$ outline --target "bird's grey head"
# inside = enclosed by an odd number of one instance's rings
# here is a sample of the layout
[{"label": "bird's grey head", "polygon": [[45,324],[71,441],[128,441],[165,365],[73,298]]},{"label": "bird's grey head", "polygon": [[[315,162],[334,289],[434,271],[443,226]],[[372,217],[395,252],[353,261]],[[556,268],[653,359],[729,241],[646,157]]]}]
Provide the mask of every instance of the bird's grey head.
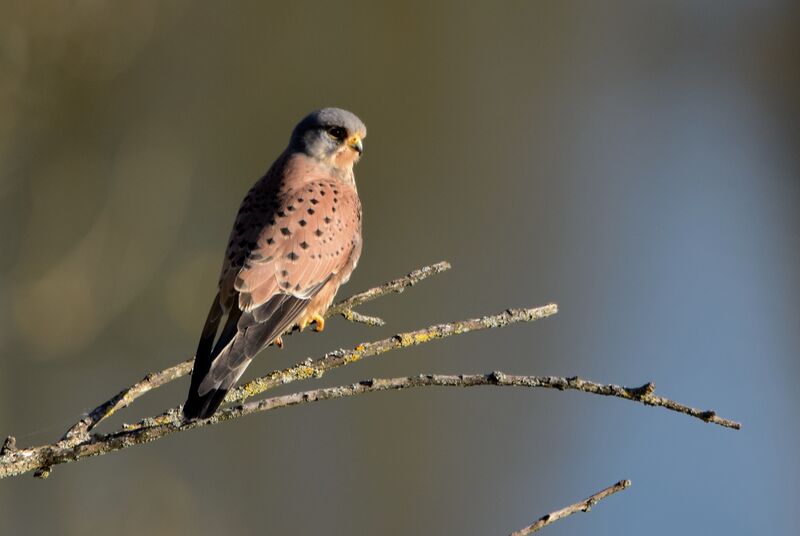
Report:
[{"label": "bird's grey head", "polygon": [[338,108],[325,108],[308,114],[294,129],[289,144],[290,150],[302,152],[316,159],[327,162],[336,168],[344,168],[351,167],[358,159],[363,151],[363,138],[367,136],[366,126],[354,113]]}]

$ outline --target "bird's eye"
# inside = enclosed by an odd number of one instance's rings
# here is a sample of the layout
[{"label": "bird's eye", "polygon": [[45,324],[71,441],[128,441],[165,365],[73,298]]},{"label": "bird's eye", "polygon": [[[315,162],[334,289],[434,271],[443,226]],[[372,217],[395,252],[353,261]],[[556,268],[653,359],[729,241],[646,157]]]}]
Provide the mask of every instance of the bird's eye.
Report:
[{"label": "bird's eye", "polygon": [[338,140],[344,140],[347,134],[345,128],[335,126],[327,128],[327,133],[334,138]]}]

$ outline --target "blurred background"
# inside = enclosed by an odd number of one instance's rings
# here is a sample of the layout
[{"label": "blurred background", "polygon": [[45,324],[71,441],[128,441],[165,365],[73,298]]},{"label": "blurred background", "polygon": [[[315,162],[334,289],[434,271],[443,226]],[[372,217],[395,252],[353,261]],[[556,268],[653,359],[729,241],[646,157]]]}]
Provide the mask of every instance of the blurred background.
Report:
[{"label": "blurred background", "polygon": [[[742,432],[727,430],[666,411],[583,394],[489,388],[382,393],[262,414],[56,469],[47,482],[26,476],[0,481],[0,534],[15,534],[156,534],[504,534],[627,477],[635,486],[592,510],[546,529],[548,534],[607,534],[646,527],[650,535],[798,533],[800,360],[800,186],[798,152],[800,112],[800,9],[797,2],[505,2],[311,3],[57,0],[2,2],[0,21],[0,435],[14,434],[22,446],[53,442],[80,415],[133,381],[191,356],[215,286],[230,226],[243,195],[284,147],[293,124],[312,109],[333,104],[356,111],[369,127],[365,156],[356,171],[365,216],[363,260],[342,297],[438,260],[451,260],[454,269],[400,296],[387,297],[362,309],[389,321],[378,329],[332,320],[323,335],[291,336],[284,351],[266,350],[248,371],[247,378],[341,347],[436,323],[555,301],[562,312],[542,322],[448,339],[346,367],[293,389],[420,373],[489,372],[565,375],[635,386],[653,380],[659,394],[744,422]],[[103,431],[183,402],[188,379],[149,395],[102,427]]]}]

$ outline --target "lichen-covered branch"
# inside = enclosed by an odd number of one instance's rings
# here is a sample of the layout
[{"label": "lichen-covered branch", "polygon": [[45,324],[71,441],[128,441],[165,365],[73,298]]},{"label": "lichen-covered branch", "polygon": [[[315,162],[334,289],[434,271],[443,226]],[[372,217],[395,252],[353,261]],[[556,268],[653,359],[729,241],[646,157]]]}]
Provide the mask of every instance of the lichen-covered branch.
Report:
[{"label": "lichen-covered branch", "polygon": [[354,308],[362,304],[391,293],[402,293],[406,289],[431,276],[439,274],[450,269],[451,265],[446,260],[438,263],[415,270],[407,275],[355,295],[339,302],[328,309],[326,316],[331,316],[339,314],[347,317],[349,312],[352,312]]},{"label": "lichen-covered branch", "polygon": [[370,379],[350,385],[317,389],[246,402],[236,406],[222,409],[210,419],[188,422],[182,420],[177,409],[155,419],[149,418],[110,434],[92,434],[82,441],[75,443],[61,442],[51,445],[6,451],[0,458],[0,479],[35,470],[39,476],[47,476],[52,466],[112,452],[156,440],[173,433],[216,424],[260,412],[326,400],[345,398],[373,392],[421,387],[472,387],[483,386],[545,388],[563,390],[570,389],[598,395],[613,396],[650,405],[659,406],[724,426],[738,429],[739,424],[716,416],[710,417],[713,412],[705,412],[653,395],[653,383],[648,383],[638,389],[596,383],[578,379],[547,376],[524,376],[493,372],[488,374],[454,375],[439,375],[433,374],[387,379]]},{"label": "lichen-covered branch", "polygon": [[509,536],[526,536],[535,532],[559,520],[578,512],[586,512],[590,511],[592,507],[600,501],[610,496],[631,486],[631,480],[623,480],[591,496],[584,500],[548,514],[540,518],[534,523],[513,533]]},{"label": "lichen-covered branch", "polygon": [[[231,390],[224,400],[228,404],[240,402],[273,388],[300,380],[322,377],[326,371],[391,351],[469,332],[501,327],[521,322],[529,322],[552,316],[558,312],[557,304],[549,304],[541,307],[522,309],[509,309],[499,314],[431,326],[420,330],[401,333],[385,339],[360,344],[353,348],[333,351],[318,359],[308,359],[301,363],[285,369],[274,371],[264,376],[252,380]],[[179,412],[177,407],[144,421],[148,426],[171,420]]]},{"label": "lichen-covered branch", "polygon": [[[47,477],[53,466],[115,451],[152,441],[176,432],[211,425],[259,412],[306,403],[353,396],[371,392],[419,387],[472,387],[484,385],[506,387],[537,387],[563,390],[570,389],[599,395],[612,396],[664,408],[726,427],[739,429],[740,423],[719,417],[712,411],[699,410],[656,395],[652,383],[634,388],[592,382],[575,377],[569,378],[546,376],[518,376],[495,372],[488,374],[458,375],[425,375],[388,379],[375,379],[344,386],[318,389],[252,401],[248,399],[274,387],[299,380],[320,377],[328,370],[391,351],[469,332],[494,328],[541,319],[557,313],[557,305],[549,304],[541,307],[522,309],[510,309],[494,315],[435,325],[357,346],[349,350],[339,349],[315,360],[310,359],[284,370],[276,371],[247,383],[231,391],[226,399],[226,403],[239,405],[222,409],[210,419],[187,422],[181,418],[180,406],[160,415],[147,418],[109,434],[92,433],[92,429],[99,423],[147,392],[188,374],[191,370],[191,360],[151,374],[99,406],[71,428],[60,441],[53,444],[19,449],[13,437],[7,439],[0,450],[0,479],[32,471],[36,476]],[[398,293],[424,279],[449,268],[449,264],[443,262],[415,271],[408,275],[349,298],[329,309],[327,316],[340,314],[351,320],[381,326],[382,320],[355,313],[354,307],[386,294]]]},{"label": "lichen-covered branch", "polygon": [[[150,391],[189,374],[192,370],[193,358],[163,370],[148,374],[140,381],[123,390],[87,414],[64,434],[61,440],[74,443],[80,441],[97,425],[120,409],[128,406],[136,399]],[[451,268],[448,262],[444,261],[418,269],[404,276],[352,296],[332,306],[325,314],[326,318],[336,315],[341,315],[351,321],[379,327],[385,323],[379,318],[367,316],[354,311],[355,307],[383,296],[394,293],[401,293],[407,288],[414,285],[431,276],[439,274]]]},{"label": "lichen-covered branch", "polygon": [[226,398],[226,403],[236,403],[275,387],[303,379],[320,377],[328,370],[391,351],[473,331],[502,327],[521,322],[529,322],[545,318],[556,314],[558,310],[556,303],[539,307],[524,309],[509,309],[499,314],[431,326],[420,330],[402,333],[377,341],[360,344],[351,349],[330,352],[321,358],[307,361],[284,370],[274,372],[246,383],[231,391]]},{"label": "lichen-covered branch", "polygon": [[[226,399],[230,402],[241,401],[273,387],[298,380],[321,376],[326,370],[356,362],[366,357],[374,356],[390,351],[472,331],[500,327],[524,321],[533,321],[555,314],[558,308],[554,303],[543,307],[528,309],[510,309],[496,315],[436,325],[420,330],[402,333],[386,339],[359,345],[349,350],[339,350],[329,353],[317,360],[309,360],[299,365],[256,379],[232,391]],[[108,448],[97,446],[98,438],[115,436],[92,435],[88,430],[82,433],[71,433],[55,444],[17,450],[8,449],[0,459],[0,478],[35,470],[37,476],[46,477],[52,465],[118,450],[116,441],[111,441]],[[156,385],[162,385],[182,372],[180,365],[152,375],[133,387],[139,395],[151,389]],[[152,430],[165,423],[175,421],[180,413],[177,407],[164,414],[143,420],[138,426],[124,428],[125,434],[132,434],[139,430]],[[107,403],[109,409],[100,409],[98,413],[102,419],[124,403],[124,392]],[[126,436],[146,439],[134,439],[128,446],[152,440],[151,432],[142,432],[143,436]],[[373,293],[359,297],[364,300],[371,299],[382,294]],[[214,418],[203,422],[217,422]],[[91,414],[85,419],[91,422]]]}]

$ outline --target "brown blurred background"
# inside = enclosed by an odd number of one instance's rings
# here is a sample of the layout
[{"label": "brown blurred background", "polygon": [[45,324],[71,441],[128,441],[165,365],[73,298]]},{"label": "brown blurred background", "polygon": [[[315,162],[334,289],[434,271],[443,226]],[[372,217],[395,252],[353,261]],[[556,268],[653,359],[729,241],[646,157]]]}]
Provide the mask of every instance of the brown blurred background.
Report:
[{"label": "brown blurred background", "polygon": [[[336,348],[437,322],[556,301],[563,312],[540,323],[458,337],[331,372],[318,385],[425,372],[489,372],[572,375],[635,386],[653,379],[662,394],[745,422],[739,433],[659,410],[575,393],[499,390],[421,390],[359,397],[255,416],[55,470],[47,482],[21,477],[0,482],[0,534],[313,534],[503,534],[624,477],[635,486],[591,512],[546,529],[551,535],[647,531],[650,535],[798,533],[800,427],[797,421],[800,336],[800,181],[798,177],[800,11],[796,2],[586,2],[384,3],[229,2],[2,1],[0,11],[0,435],[15,434],[23,446],[53,441],[78,416],[134,380],[191,356],[213,290],[230,226],[242,196],[285,145],[294,122],[312,109],[332,104],[356,111],[369,126],[365,158],[356,170],[365,213],[365,250],[346,295],[435,261],[449,259],[455,269],[401,296],[385,298],[363,310],[389,320],[383,329],[332,321],[324,334],[290,338],[284,352],[267,351],[249,368],[248,377]],[[104,428],[182,403],[188,382],[182,380],[144,399]]]}]

